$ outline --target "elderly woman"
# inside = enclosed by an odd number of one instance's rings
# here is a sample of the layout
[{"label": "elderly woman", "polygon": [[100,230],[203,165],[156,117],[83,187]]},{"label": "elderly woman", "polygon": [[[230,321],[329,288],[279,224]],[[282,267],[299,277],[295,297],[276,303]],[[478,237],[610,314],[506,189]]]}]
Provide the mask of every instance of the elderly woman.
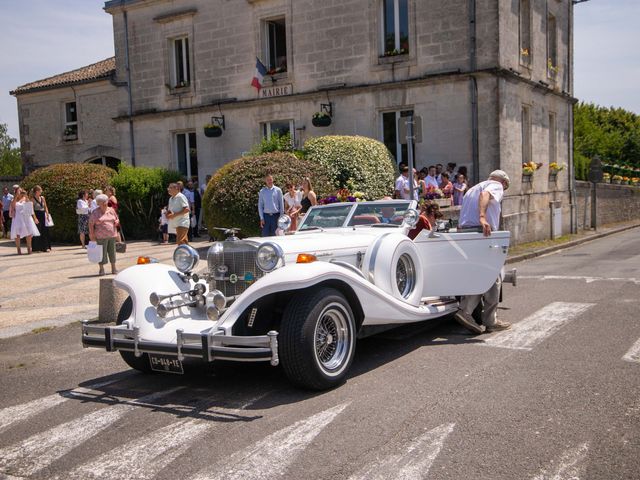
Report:
[{"label": "elderly woman", "polygon": [[171,183],[168,187],[168,192],[170,196],[168,204],[168,211],[166,215],[169,221],[169,228],[176,230],[176,242],[178,245],[183,244],[188,244],[188,233],[190,225],[190,218],[189,214],[190,210],[189,206],[189,202],[185,196],[180,191],[179,183]]},{"label": "elderly woman", "polygon": [[117,274],[115,245],[117,234],[117,226],[119,222],[117,214],[114,209],[108,206],[108,196],[100,193],[95,199],[98,207],[90,213],[89,220],[89,232],[90,240],[95,241],[103,247],[103,256],[100,263],[99,275],[105,275],[104,266],[107,262],[107,255],[111,264],[111,274]]}]

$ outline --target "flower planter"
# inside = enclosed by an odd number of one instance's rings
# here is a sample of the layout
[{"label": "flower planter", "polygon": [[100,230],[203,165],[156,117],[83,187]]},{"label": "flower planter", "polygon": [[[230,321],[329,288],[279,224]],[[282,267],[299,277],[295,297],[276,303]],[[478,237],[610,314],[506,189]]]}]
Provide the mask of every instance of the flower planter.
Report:
[{"label": "flower planter", "polygon": [[312,117],[312,122],[313,126],[318,127],[327,127],[331,125],[332,120],[330,116],[324,115],[326,116]]},{"label": "flower planter", "polygon": [[435,199],[431,200],[432,202],[437,204],[440,208],[447,208],[451,206],[452,204],[452,198],[437,198],[439,199]]},{"label": "flower planter", "polygon": [[204,130],[205,136],[211,138],[216,137],[220,137],[222,134],[222,128],[218,127],[205,127]]},{"label": "flower planter", "polygon": [[523,174],[522,178],[522,182],[525,183],[532,183],[533,175],[531,174]]},{"label": "flower planter", "polygon": [[621,180],[612,180],[611,183],[614,184],[618,185],[621,184]]},{"label": "flower planter", "polygon": [[550,172],[549,175],[549,182],[557,182],[557,172]]}]

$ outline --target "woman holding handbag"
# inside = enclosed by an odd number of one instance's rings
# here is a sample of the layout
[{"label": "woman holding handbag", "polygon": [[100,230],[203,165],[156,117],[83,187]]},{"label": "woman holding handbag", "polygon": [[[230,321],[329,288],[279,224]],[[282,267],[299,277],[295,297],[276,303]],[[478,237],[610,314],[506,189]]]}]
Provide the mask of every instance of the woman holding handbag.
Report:
[{"label": "woman holding handbag", "polygon": [[49,234],[49,227],[47,224],[47,219],[49,215],[48,207],[45,198],[42,194],[42,186],[36,185],[32,191],[32,199],[34,212],[38,221],[36,223],[40,236],[35,238],[33,242],[33,251],[47,252],[51,251],[51,246]]},{"label": "woman holding handbag", "polygon": [[108,196],[100,193],[95,199],[98,206],[90,215],[89,222],[89,233],[91,241],[96,241],[98,245],[102,245],[103,253],[102,260],[99,264],[99,276],[105,275],[104,266],[107,262],[107,256],[111,266],[111,274],[117,274],[116,263],[116,245],[118,217],[114,209],[108,206]]}]

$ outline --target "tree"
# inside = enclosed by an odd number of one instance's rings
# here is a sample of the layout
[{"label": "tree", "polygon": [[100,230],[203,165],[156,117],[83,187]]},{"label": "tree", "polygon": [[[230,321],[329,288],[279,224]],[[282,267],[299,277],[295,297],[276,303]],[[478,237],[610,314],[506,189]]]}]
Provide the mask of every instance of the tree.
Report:
[{"label": "tree", "polygon": [[14,176],[22,174],[22,164],[20,148],[15,147],[17,140],[8,134],[8,128],[7,124],[0,124],[0,176]]}]

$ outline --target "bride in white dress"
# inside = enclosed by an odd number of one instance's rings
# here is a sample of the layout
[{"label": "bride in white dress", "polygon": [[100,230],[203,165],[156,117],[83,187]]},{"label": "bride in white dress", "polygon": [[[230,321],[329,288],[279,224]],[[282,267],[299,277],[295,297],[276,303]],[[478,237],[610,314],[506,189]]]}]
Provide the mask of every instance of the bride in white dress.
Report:
[{"label": "bride in white dress", "polygon": [[14,214],[11,229],[11,240],[14,238],[18,254],[22,255],[20,243],[20,238],[26,238],[28,254],[32,254],[32,236],[38,236],[40,235],[36,225],[37,219],[34,213],[33,204],[28,198],[26,191],[20,190],[16,195],[14,202]]}]

